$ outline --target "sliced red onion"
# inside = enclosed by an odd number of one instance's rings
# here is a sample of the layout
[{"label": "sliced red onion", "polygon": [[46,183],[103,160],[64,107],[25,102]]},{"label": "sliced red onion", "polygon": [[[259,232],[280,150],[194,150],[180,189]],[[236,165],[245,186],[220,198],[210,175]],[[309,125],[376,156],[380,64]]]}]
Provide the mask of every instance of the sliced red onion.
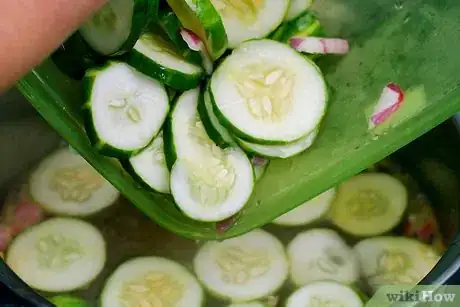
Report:
[{"label": "sliced red onion", "polygon": [[187,44],[190,49],[196,51],[201,51],[203,45],[201,39],[193,32],[187,29],[183,28],[181,28],[180,33],[183,39]]},{"label": "sliced red onion", "polygon": [[227,219],[216,223],[216,232],[219,234],[225,233],[227,231],[234,225],[237,219],[236,215],[233,216]]},{"label": "sliced red onion", "polygon": [[265,165],[269,163],[269,160],[265,158],[257,156],[253,156],[255,157],[252,157],[251,161],[253,165],[256,165],[261,166]]},{"label": "sliced red onion", "polygon": [[10,227],[6,225],[2,224],[0,224],[0,252],[1,252],[5,251],[8,247],[13,237],[13,233]]},{"label": "sliced red onion", "polygon": [[403,102],[404,98],[404,93],[398,85],[394,83],[390,83],[384,88],[382,92],[379,100],[376,106],[375,106],[369,122],[369,128],[372,128],[382,123],[388,119],[393,113],[397,111]]},{"label": "sliced red onion", "polygon": [[11,228],[14,235],[26,229],[31,226],[40,222],[44,218],[44,214],[41,208],[38,204],[32,203],[18,203],[14,211],[14,214],[11,221]]},{"label": "sliced red onion", "polygon": [[307,37],[301,37],[299,36],[290,38],[290,46],[300,52],[308,53],[313,54],[345,54],[349,52],[349,45],[347,40],[335,38],[308,37]]},{"label": "sliced red onion", "polygon": [[202,60],[202,65],[208,75],[211,75],[213,71],[213,62],[205,46],[200,38],[193,32],[187,29],[183,28],[181,28],[180,34],[183,39],[187,44],[190,49],[197,52],[200,52]]}]

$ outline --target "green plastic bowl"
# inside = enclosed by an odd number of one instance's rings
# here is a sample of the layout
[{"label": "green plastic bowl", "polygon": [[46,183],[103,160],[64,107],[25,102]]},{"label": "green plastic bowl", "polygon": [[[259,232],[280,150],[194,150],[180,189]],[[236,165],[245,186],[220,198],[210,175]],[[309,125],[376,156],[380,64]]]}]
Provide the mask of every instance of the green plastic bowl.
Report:
[{"label": "green plastic bowl", "polygon": [[[216,232],[215,224],[192,221],[180,213],[175,207],[171,198],[145,190],[112,160],[102,157],[93,151],[84,131],[80,108],[83,103],[81,84],[66,77],[48,59],[18,83],[18,88],[55,130],[145,214],[164,227],[183,236],[198,239],[221,239],[236,236],[262,225],[351,176],[384,157],[428,131],[460,110],[460,56],[459,23],[460,2],[455,0],[386,0],[374,1],[352,0],[324,0],[316,2],[312,9],[324,25],[329,36],[349,39],[352,51],[344,57],[323,57],[319,63],[332,90],[330,104],[317,141],[310,150],[292,159],[272,161],[266,175],[258,185],[249,203],[236,218],[236,223],[222,235]],[[374,131],[368,130],[369,109],[377,102],[383,87],[390,82],[396,82],[406,91],[406,98],[403,105],[394,117]]]}]

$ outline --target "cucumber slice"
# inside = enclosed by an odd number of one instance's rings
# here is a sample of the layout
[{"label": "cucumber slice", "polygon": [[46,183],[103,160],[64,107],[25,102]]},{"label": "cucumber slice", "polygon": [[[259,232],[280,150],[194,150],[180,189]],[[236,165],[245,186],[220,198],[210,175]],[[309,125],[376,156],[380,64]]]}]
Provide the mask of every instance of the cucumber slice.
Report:
[{"label": "cucumber slice", "polygon": [[304,12],[294,19],[286,22],[281,25],[270,37],[271,39],[279,41],[279,42],[288,43],[290,39],[295,36],[318,36],[325,35],[325,32],[320,22],[312,13],[308,12]]},{"label": "cucumber slice", "polygon": [[169,169],[167,168],[164,151],[163,134],[161,131],[159,134],[149,146],[137,155],[130,157],[129,162],[130,168],[134,174],[150,187],[156,191],[163,193],[170,193],[170,178]]},{"label": "cucumber slice", "polygon": [[296,18],[307,10],[309,9],[313,2],[313,0],[290,0],[290,2],[288,10],[284,18],[284,20],[288,21]]},{"label": "cucumber slice", "polygon": [[97,12],[80,28],[79,32],[89,45],[97,52],[103,55],[113,56],[123,54],[131,49],[147,25],[149,16],[151,9],[154,5],[158,6],[158,0],[111,0],[106,4]]},{"label": "cucumber slice", "polygon": [[194,64],[198,65],[202,65],[202,57],[199,51],[195,51],[190,49],[180,34],[180,32],[182,25],[175,13],[169,10],[160,11],[158,24],[164,32],[169,39],[174,45],[178,50],[181,55],[188,61]]},{"label": "cucumber slice", "polygon": [[94,214],[111,205],[117,200],[120,194],[116,188],[114,187],[89,164],[79,154],[75,154],[66,147],[55,152],[43,160],[30,176],[29,181],[29,191],[32,198],[46,211],[55,214],[73,216],[86,216]]},{"label": "cucumber slice", "polygon": [[269,307],[268,305],[260,302],[255,301],[255,302],[238,303],[234,303],[227,306],[229,307]]},{"label": "cucumber slice", "polygon": [[335,196],[336,192],[336,188],[331,188],[325,192],[306,202],[292,210],[284,214],[273,221],[273,223],[282,226],[301,226],[309,224],[320,219],[326,215],[331,206]]},{"label": "cucumber slice", "polygon": [[285,307],[312,306],[329,306],[352,307],[362,307],[364,304],[357,293],[353,291],[350,287],[331,281],[320,281],[305,286],[297,290],[289,296]]},{"label": "cucumber slice", "polygon": [[228,41],[227,34],[222,19],[210,0],[167,0],[168,4],[174,11],[184,27],[191,30],[198,35],[205,44],[211,58],[215,60],[222,56],[227,49]]},{"label": "cucumber slice", "polygon": [[306,136],[300,139],[288,144],[282,145],[268,145],[256,144],[252,143],[239,139],[236,140],[240,145],[246,152],[259,155],[264,157],[271,158],[287,158],[292,157],[303,152],[313,145],[314,140],[315,140],[318,133],[317,129]]},{"label": "cucumber slice", "polygon": [[106,245],[104,239],[98,230],[90,224],[81,220],[66,218],[53,218],[34,226],[21,233],[14,239],[7,252],[6,263],[22,280],[35,289],[48,292],[65,292],[81,288],[87,285],[97,277],[104,267],[106,259]]},{"label": "cucumber slice", "polygon": [[416,285],[433,268],[438,261],[440,256],[433,248],[414,239],[403,237],[384,236],[366,239],[356,244],[354,250],[358,256],[360,263],[362,273],[367,280],[370,286],[376,291],[380,285],[403,284]]},{"label": "cucumber slice", "polygon": [[165,306],[188,307],[197,307],[202,306],[204,295],[201,287],[196,279],[187,269],[180,264],[165,258],[155,257],[141,257],[127,261],[118,267],[108,280],[103,290],[101,297],[101,307],[144,306]]},{"label": "cucumber slice", "polygon": [[208,89],[206,86],[206,89],[201,93],[198,108],[199,115],[201,119],[206,132],[211,139],[213,141],[220,147],[225,149],[225,148],[236,145],[236,143],[229,131],[220,123],[217,117],[214,112],[212,103]]},{"label": "cucumber slice", "polygon": [[234,215],[246,204],[252,192],[254,185],[254,176],[251,164],[246,155],[238,148],[221,149],[209,138],[198,115],[197,109],[199,94],[199,89],[184,92],[178,99],[165,127],[165,144],[166,156],[168,165],[173,165],[171,172],[171,192],[178,207],[189,217],[196,220],[211,222],[221,221]]},{"label": "cucumber slice", "polygon": [[263,230],[257,229],[238,237],[219,242],[207,242],[199,250],[194,259],[194,266],[197,277],[210,292],[219,297],[229,299],[235,302],[244,302],[262,298],[278,290],[286,280],[288,273],[288,263],[282,243],[274,236]]},{"label": "cucumber slice", "polygon": [[61,295],[59,296],[55,296],[50,299],[50,302],[57,306],[58,307],[90,307],[89,303],[82,299],[73,296],[65,295]]},{"label": "cucumber slice", "polygon": [[221,123],[241,139],[248,142],[260,144],[286,144],[300,139],[315,130],[319,125],[326,111],[327,91],[323,77],[318,67],[312,62],[296,52],[285,44],[270,40],[255,40],[244,43],[225,59],[212,76],[210,88],[215,112]]},{"label": "cucumber slice", "polygon": [[222,18],[227,35],[229,48],[235,48],[245,41],[253,39],[259,39],[265,37],[269,34],[281,24],[289,6],[289,0],[257,0],[259,1],[235,0],[231,1],[227,0],[211,0],[214,6]]},{"label": "cucumber slice", "polygon": [[347,233],[357,236],[375,236],[389,231],[393,228],[400,222],[407,207],[408,199],[406,188],[399,180],[385,173],[363,173],[352,178],[341,184],[338,188],[336,199],[333,205],[330,213],[330,217],[333,223]]},{"label": "cucumber slice", "polygon": [[158,80],[172,88],[181,91],[189,90],[197,86],[204,76],[204,72],[202,68],[186,61],[178,52],[171,43],[165,40],[159,35],[151,33],[144,33],[135,44],[134,48],[128,55],[127,63],[146,75]]},{"label": "cucumber slice", "polygon": [[116,157],[129,157],[146,147],[159,132],[169,111],[169,102],[167,92],[162,84],[136,71],[128,65],[120,62],[109,61],[106,66],[88,71],[85,77],[85,83],[87,95],[87,101],[84,107],[87,117],[86,125],[88,134],[95,148],[104,155]]},{"label": "cucumber slice", "polygon": [[336,232],[332,230],[319,228],[306,231],[300,233],[288,244],[287,251],[290,263],[290,277],[294,284],[301,286],[311,282],[323,280],[334,280],[346,284],[351,284],[358,280],[359,276],[359,265],[357,257],[354,252]]}]

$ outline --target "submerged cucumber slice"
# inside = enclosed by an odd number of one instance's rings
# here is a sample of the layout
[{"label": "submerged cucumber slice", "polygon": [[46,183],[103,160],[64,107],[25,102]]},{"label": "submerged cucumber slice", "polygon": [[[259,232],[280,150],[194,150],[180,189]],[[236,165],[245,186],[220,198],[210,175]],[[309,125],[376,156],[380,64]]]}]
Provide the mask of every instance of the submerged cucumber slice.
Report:
[{"label": "submerged cucumber slice", "polygon": [[210,222],[221,221],[234,215],[246,204],[252,192],[254,184],[254,176],[251,164],[246,155],[238,148],[231,148],[224,150],[218,147],[207,135],[197,111],[199,88],[184,93],[178,99],[165,127],[165,145],[167,158],[170,165],[174,164],[171,171],[171,191],[177,205],[185,214],[193,219]]},{"label": "submerged cucumber slice", "polygon": [[196,275],[206,288],[216,296],[229,299],[236,302],[250,301],[265,297],[279,289],[286,280],[288,273],[288,264],[282,243],[274,236],[262,230],[254,230],[241,236],[220,242],[208,242],[200,248],[194,260],[194,266]]},{"label": "submerged cucumber slice", "polygon": [[332,188],[310,200],[304,203],[292,210],[284,214],[273,221],[273,223],[282,226],[299,226],[306,225],[324,217],[330,208],[334,199],[336,191],[335,188]]},{"label": "submerged cucumber slice", "polygon": [[289,0],[211,0],[216,9],[219,13],[223,21],[228,38],[228,43],[230,48],[235,48],[240,44],[245,41],[253,39],[259,39],[265,37],[281,24],[289,6]]},{"label": "submerged cucumber slice", "polygon": [[204,43],[212,59],[215,60],[224,54],[227,48],[228,43],[227,34],[222,19],[210,0],[166,0],[175,13],[185,28],[189,29],[199,36]]},{"label": "submerged cucumber slice", "polygon": [[432,248],[414,239],[403,237],[396,237],[386,236],[366,239],[356,244],[354,249],[359,259],[362,273],[371,287],[376,291],[380,285],[404,284],[415,285],[429,273],[439,260],[439,254]]},{"label": "submerged cucumber slice", "polygon": [[399,223],[406,209],[408,200],[406,188],[400,181],[390,175],[383,173],[364,173],[356,176],[341,184],[338,188],[337,195],[331,210],[330,217],[333,223],[348,233],[358,236],[375,236],[389,231]]},{"label": "submerged cucumber slice", "polygon": [[313,143],[319,131],[315,130],[304,137],[291,143],[283,145],[268,145],[256,144],[252,143],[239,139],[237,141],[243,149],[247,152],[269,158],[283,158],[283,159],[292,157],[303,152],[313,145]]},{"label": "submerged cucumber slice", "polygon": [[162,84],[136,71],[125,63],[110,61],[106,66],[88,71],[85,77],[86,92],[88,96],[84,109],[87,115],[86,122],[87,131],[94,147],[103,154],[116,157],[128,157],[138,152],[147,146],[159,132],[169,111],[169,102],[167,92]]},{"label": "submerged cucumber slice", "polygon": [[158,6],[158,0],[110,0],[81,27],[79,31],[88,44],[97,52],[103,55],[119,55],[128,51],[132,48],[146,26],[148,22],[149,15],[152,7]]},{"label": "submerged cucumber slice", "polygon": [[300,139],[317,129],[326,111],[327,93],[326,86],[319,68],[312,62],[296,52],[285,44],[270,40],[255,40],[244,43],[225,59],[212,76],[210,88],[215,112],[221,122],[239,138],[248,142],[260,144],[286,144]]},{"label": "submerged cucumber slice", "polygon": [[75,290],[87,285],[97,277],[104,267],[106,259],[106,252],[104,239],[98,230],[90,224],[81,220],[66,218],[53,218],[32,227],[21,233],[16,237],[7,251],[6,262],[11,269],[25,282],[30,286],[38,290],[49,292],[63,292]]},{"label": "submerged cucumber slice", "polygon": [[200,82],[204,75],[203,69],[197,65],[187,62],[178,52],[171,43],[156,34],[150,33],[144,33],[136,43],[127,60],[130,65],[146,75],[158,80],[174,89],[182,91],[191,89],[197,86]]},{"label": "submerged cucumber slice", "polygon": [[170,193],[170,175],[166,164],[163,141],[163,134],[161,131],[150,145],[138,154],[129,159],[129,167],[135,175],[153,189],[161,193]]},{"label": "submerged cucumber slice", "polygon": [[156,257],[140,257],[128,261],[119,266],[108,280],[103,290],[101,297],[101,307],[145,306],[165,306],[188,307],[197,307],[201,306],[204,299],[203,292],[198,282],[192,274],[184,267],[180,264],[164,258]]},{"label": "submerged cucumber slice", "polygon": [[354,252],[335,231],[328,229],[314,229],[299,233],[288,245],[287,250],[290,263],[290,277],[294,284],[301,286],[311,282],[323,280],[334,280],[346,284],[351,284],[358,280],[359,276],[359,266],[358,259]]},{"label": "submerged cucumber slice", "polygon": [[67,147],[57,151],[42,161],[29,178],[29,191],[32,198],[46,211],[54,214],[74,216],[87,216],[96,213],[105,208],[113,204],[118,198],[120,193],[85,160],[78,154],[74,153]]},{"label": "submerged cucumber slice", "polygon": [[288,10],[284,18],[284,20],[291,20],[297,17],[304,12],[309,9],[313,2],[313,0],[290,0],[290,2]]},{"label": "submerged cucumber slice", "polygon": [[204,127],[208,135],[216,144],[222,148],[226,148],[230,146],[235,146],[236,142],[228,130],[220,123],[218,117],[214,114],[213,106],[209,92],[207,86],[201,93],[199,102],[198,107],[198,111]]},{"label": "submerged cucumber slice", "polygon": [[362,307],[364,304],[357,293],[347,286],[331,281],[320,281],[305,286],[297,290],[289,296],[285,307],[314,306],[325,306],[356,307]]}]

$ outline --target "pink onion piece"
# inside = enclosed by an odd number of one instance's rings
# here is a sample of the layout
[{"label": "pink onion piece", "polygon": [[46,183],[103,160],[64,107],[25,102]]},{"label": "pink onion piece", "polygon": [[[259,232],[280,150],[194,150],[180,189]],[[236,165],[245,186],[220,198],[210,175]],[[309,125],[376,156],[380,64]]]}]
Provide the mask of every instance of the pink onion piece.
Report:
[{"label": "pink onion piece", "polygon": [[8,247],[13,237],[13,233],[12,229],[8,226],[3,224],[0,224],[0,252],[4,252]]},{"label": "pink onion piece", "polygon": [[299,36],[290,38],[290,43],[291,47],[300,52],[314,54],[345,54],[349,52],[349,45],[347,40],[335,38],[308,37],[302,37]]},{"label": "pink onion piece", "polygon": [[257,156],[253,156],[255,157],[252,157],[251,161],[253,165],[256,165],[261,166],[265,165],[269,163],[269,160],[265,158]]},{"label": "pink onion piece", "polygon": [[213,71],[213,62],[205,46],[199,37],[193,32],[182,27],[180,33],[182,38],[186,43],[191,50],[198,52],[200,52],[202,60],[202,65],[208,75],[211,75]]},{"label": "pink onion piece", "polygon": [[216,223],[216,231],[218,234],[222,234],[229,230],[235,223],[237,219],[236,215],[222,221]]},{"label": "pink onion piece", "polygon": [[32,203],[18,203],[15,208],[13,216],[11,220],[11,224],[10,224],[13,234],[16,234],[24,230],[33,225],[38,223],[43,220],[44,214],[41,208],[38,204]]},{"label": "pink onion piece", "polygon": [[181,28],[180,33],[182,38],[187,44],[190,49],[196,51],[201,51],[203,44],[200,38],[193,32],[187,29],[183,28]]},{"label": "pink onion piece", "polygon": [[394,83],[390,83],[384,88],[382,92],[379,100],[376,106],[375,106],[369,122],[369,128],[372,128],[382,123],[387,120],[390,116],[398,110],[404,100],[404,93],[402,89],[398,85]]}]

